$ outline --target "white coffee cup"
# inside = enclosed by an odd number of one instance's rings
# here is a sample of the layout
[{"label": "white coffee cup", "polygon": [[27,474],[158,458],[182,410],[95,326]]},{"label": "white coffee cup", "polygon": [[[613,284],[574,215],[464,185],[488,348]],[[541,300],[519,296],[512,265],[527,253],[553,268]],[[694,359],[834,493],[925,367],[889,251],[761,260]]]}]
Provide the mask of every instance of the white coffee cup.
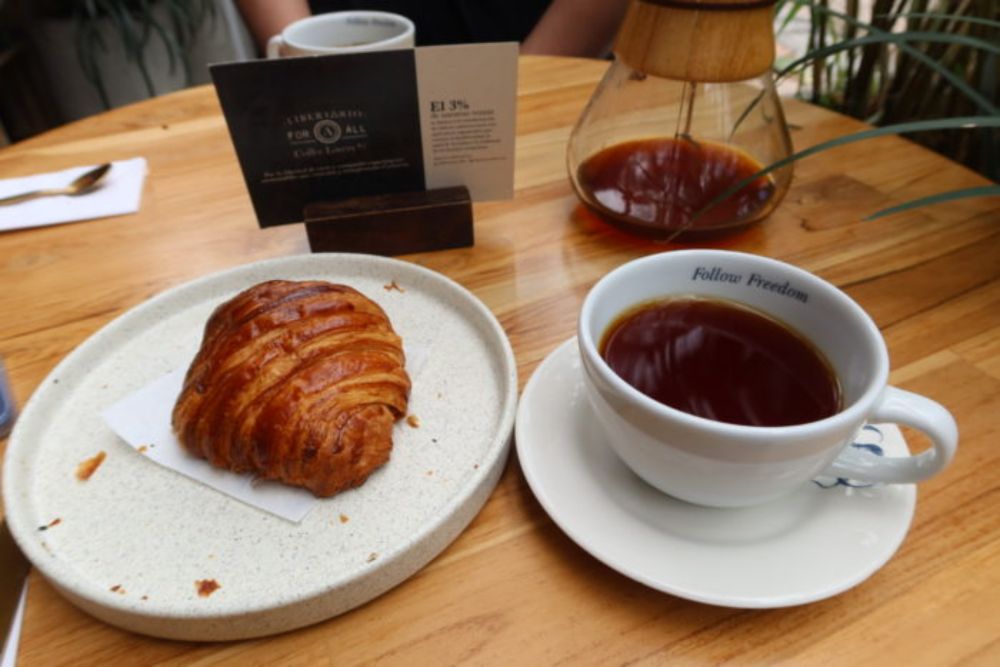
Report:
[{"label": "white coffee cup", "polygon": [[344,11],[321,14],[301,19],[287,26],[281,33],[270,38],[266,50],[267,58],[294,56],[339,54],[412,48],[415,42],[415,26],[411,20],[398,14],[375,11]]},{"label": "white coffee cup", "polygon": [[[931,399],[887,385],[889,369],[887,349],[877,326],[858,304],[833,285],[797,267],[761,256],[718,250],[687,250],[660,253],[629,262],[603,276],[587,294],[580,313],[578,336],[587,396],[610,446],[635,473],[662,492],[696,504],[719,507],[737,507],[762,503],[789,493],[820,474],[872,483],[910,483],[927,479],[945,468],[956,452],[958,433],[952,414]],[[763,311],[801,333],[816,345],[830,362],[841,384],[842,410],[827,418],[805,424],[775,427],[746,426],[710,420],[661,404],[628,384],[602,359],[598,346],[605,331],[620,316],[634,306],[659,299],[691,295],[735,301]],[[892,422],[911,426],[926,434],[933,446],[916,456],[883,457],[848,446],[866,423]]]}]

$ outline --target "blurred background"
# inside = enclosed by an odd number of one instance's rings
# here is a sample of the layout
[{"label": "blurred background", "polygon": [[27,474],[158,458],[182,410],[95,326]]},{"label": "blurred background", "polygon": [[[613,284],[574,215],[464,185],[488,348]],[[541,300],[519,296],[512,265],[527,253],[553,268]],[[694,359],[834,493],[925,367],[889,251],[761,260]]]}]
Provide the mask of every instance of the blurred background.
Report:
[{"label": "blurred background", "polygon": [[109,109],[183,88],[210,82],[208,63],[245,60],[256,56],[253,43],[232,0],[0,0],[0,143],[19,141],[51,128]]},{"label": "blurred background", "polygon": [[[256,58],[256,50],[233,0],[0,0],[0,145],[22,140],[51,128],[117,106],[209,81],[208,63]],[[796,96],[876,125],[889,125],[917,120],[969,116],[1000,117],[1000,0],[777,0],[775,20],[779,56],[775,69],[782,95]],[[1000,180],[1000,134],[995,127],[967,131],[921,132],[910,137],[996,180]]]}]

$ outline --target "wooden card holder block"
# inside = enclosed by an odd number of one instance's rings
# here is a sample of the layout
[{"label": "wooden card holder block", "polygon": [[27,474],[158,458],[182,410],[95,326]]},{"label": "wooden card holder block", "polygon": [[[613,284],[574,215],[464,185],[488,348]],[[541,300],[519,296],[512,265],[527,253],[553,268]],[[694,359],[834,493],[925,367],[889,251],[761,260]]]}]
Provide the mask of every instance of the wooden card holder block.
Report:
[{"label": "wooden card holder block", "polygon": [[467,188],[463,186],[416,192],[400,193],[351,198],[339,201],[310,203],[303,211],[310,248],[314,252],[351,252],[384,255],[396,255],[470,246],[474,244],[472,206]]}]

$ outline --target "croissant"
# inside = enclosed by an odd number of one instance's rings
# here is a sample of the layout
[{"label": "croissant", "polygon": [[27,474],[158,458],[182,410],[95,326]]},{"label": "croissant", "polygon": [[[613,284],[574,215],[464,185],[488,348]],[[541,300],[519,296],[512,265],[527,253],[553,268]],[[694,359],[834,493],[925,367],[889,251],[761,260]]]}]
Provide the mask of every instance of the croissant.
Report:
[{"label": "croissant", "polygon": [[184,448],[216,466],[306,488],[322,498],[363,483],[370,473],[390,459],[393,423],[405,414],[410,388],[401,341],[381,307],[351,287],[318,281],[297,282],[277,280],[254,285],[218,307],[207,321],[201,346],[188,371],[172,414],[172,426]]}]

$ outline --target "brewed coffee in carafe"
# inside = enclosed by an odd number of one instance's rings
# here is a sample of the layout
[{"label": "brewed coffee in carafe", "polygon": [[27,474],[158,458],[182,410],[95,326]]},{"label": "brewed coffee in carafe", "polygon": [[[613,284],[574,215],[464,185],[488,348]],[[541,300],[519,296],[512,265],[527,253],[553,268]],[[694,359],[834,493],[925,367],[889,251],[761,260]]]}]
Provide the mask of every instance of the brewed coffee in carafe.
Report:
[{"label": "brewed coffee in carafe", "polygon": [[[602,220],[629,233],[658,240],[683,239],[741,229],[768,216],[791,184],[790,166],[750,180],[763,167],[791,154],[791,143],[771,72],[774,54],[772,3],[741,0],[633,0],[616,40],[615,58],[582,114],[569,140],[568,157],[569,176],[581,201]],[[736,193],[720,198],[738,184],[745,184]]]}]

